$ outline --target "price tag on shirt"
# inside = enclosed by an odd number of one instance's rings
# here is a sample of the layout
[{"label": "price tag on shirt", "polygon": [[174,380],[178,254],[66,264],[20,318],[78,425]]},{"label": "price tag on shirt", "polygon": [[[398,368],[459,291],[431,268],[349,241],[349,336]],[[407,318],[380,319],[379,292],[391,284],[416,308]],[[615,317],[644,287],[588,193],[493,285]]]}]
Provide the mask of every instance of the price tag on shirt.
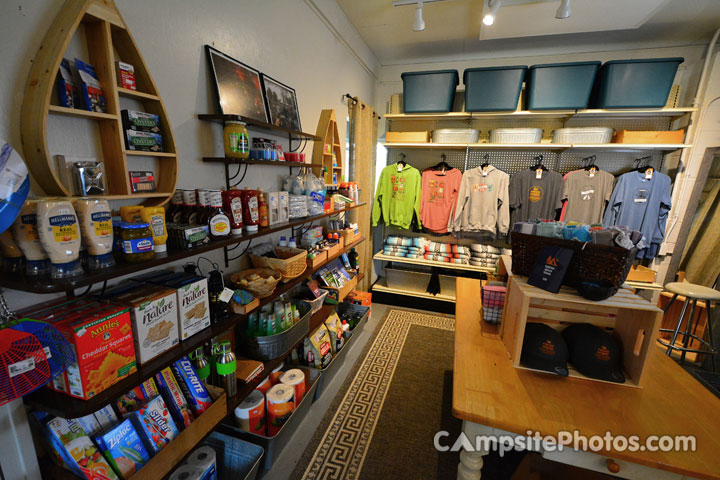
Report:
[{"label": "price tag on shirt", "polygon": [[543,170],[539,168],[539,169],[536,170],[536,179],[540,179],[542,178],[542,174]]},{"label": "price tag on shirt", "polygon": [[220,300],[225,303],[228,303],[231,299],[234,293],[234,291],[226,287],[225,287],[219,297]]},{"label": "price tag on shirt", "polygon": [[654,170],[650,169],[645,172],[645,179],[647,180],[651,180],[653,177],[653,171]]},{"label": "price tag on shirt", "polygon": [[397,170],[398,172],[402,172],[403,168],[402,164],[397,164]]},{"label": "price tag on shirt", "polygon": [[487,167],[483,167],[482,170],[482,174],[483,176],[487,176],[489,171],[489,168]]},{"label": "price tag on shirt", "polygon": [[592,178],[594,177],[596,173],[596,169],[595,168],[591,168],[589,171],[589,177]]}]

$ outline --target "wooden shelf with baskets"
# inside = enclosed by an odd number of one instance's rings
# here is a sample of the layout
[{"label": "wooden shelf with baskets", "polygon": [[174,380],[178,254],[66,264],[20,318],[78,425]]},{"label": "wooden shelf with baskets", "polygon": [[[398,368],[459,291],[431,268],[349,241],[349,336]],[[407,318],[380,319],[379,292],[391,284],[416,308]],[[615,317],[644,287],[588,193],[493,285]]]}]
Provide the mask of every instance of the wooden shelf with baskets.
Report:
[{"label": "wooden shelf with baskets", "polygon": [[322,110],[318,123],[316,134],[317,138],[314,143],[312,160],[313,164],[321,164],[323,168],[313,170],[318,177],[322,173],[326,185],[334,185],[340,183],[340,179],[343,167],[343,151],[340,140],[337,121],[335,111],[331,109]]},{"label": "wooden shelf with baskets", "polygon": [[[67,0],[57,15],[44,38],[32,64],[25,91],[22,108],[21,131],[25,159],[34,178],[47,195],[71,197],[72,193],[61,181],[56,169],[53,154],[60,153],[52,150],[48,143],[48,115],[65,115],[96,121],[101,147],[101,159],[105,173],[107,194],[101,197],[113,200],[132,198],[145,199],[144,205],[164,204],[171,198],[176,186],[178,165],[173,134],[167,113],[144,61],[121,15],[112,0]],[[83,32],[89,56],[88,60],[95,68],[106,102],[107,112],[97,112],[51,105],[57,71],[73,36]],[[120,97],[128,97],[141,102],[145,111],[160,116],[164,153],[125,151],[124,130],[120,116],[121,106]],[[152,194],[132,194],[128,173],[132,168],[129,157],[141,155],[159,158],[155,172],[157,191]],[[134,65],[138,92],[118,87],[115,66],[117,59]]]}]

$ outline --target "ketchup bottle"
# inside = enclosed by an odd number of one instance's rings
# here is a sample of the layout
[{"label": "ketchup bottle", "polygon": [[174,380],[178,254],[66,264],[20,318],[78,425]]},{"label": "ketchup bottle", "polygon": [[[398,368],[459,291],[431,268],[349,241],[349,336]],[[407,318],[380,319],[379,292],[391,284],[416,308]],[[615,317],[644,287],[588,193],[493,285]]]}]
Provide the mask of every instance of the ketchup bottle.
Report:
[{"label": "ketchup bottle", "polygon": [[234,188],[222,192],[223,208],[230,221],[231,227],[231,233],[234,235],[241,235],[243,230],[243,216],[242,195],[242,191]]}]

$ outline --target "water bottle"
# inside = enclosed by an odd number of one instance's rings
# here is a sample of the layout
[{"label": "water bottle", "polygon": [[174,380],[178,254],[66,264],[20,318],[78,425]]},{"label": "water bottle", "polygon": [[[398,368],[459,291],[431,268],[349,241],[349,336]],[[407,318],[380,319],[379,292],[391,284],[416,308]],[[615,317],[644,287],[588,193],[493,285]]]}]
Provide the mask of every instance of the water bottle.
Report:
[{"label": "water bottle", "polygon": [[230,341],[223,341],[219,346],[216,358],[216,364],[219,386],[225,390],[228,397],[232,397],[236,395],[237,391],[237,381],[235,377],[236,367],[236,359],[235,354],[230,350]]},{"label": "water bottle", "polygon": [[203,384],[208,385],[208,383],[211,371],[211,367],[210,362],[206,356],[203,347],[198,347],[195,351],[190,353],[190,358],[193,362],[196,372],[199,378],[203,383]]}]

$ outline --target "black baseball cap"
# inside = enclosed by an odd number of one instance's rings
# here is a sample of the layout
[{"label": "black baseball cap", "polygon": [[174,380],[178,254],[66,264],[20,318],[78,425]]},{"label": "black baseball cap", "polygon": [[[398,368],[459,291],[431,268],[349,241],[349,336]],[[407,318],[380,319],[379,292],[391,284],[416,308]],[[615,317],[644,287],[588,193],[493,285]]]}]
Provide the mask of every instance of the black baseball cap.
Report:
[{"label": "black baseball cap", "polygon": [[622,371],[622,349],[620,343],[607,331],[597,326],[587,323],[570,325],[561,333],[566,342],[569,353],[569,361],[579,372],[588,377],[618,383],[625,383],[625,377]]},{"label": "black baseball cap", "polygon": [[550,372],[564,377],[568,376],[567,362],[568,358],[568,350],[565,342],[561,334],[551,327],[545,324],[532,322],[526,324],[521,356],[521,363],[526,367]]}]

